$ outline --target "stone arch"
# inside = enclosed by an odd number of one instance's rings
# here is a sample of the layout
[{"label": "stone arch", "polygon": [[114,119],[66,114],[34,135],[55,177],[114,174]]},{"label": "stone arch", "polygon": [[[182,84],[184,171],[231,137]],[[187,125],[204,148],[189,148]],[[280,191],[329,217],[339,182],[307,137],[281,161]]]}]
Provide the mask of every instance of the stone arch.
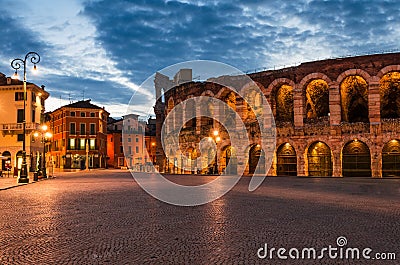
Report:
[{"label": "stone arch", "polygon": [[388,141],[384,146],[382,150],[382,176],[385,177],[399,177],[400,175],[400,142],[397,138],[392,140]]},{"label": "stone arch", "polygon": [[215,97],[214,93],[210,90],[206,90],[202,92],[201,95],[202,96],[206,96]]},{"label": "stone arch", "polygon": [[386,73],[380,78],[379,82],[380,104],[380,115],[382,119],[389,118],[400,118],[400,71],[391,71]]},{"label": "stone arch", "polygon": [[371,166],[371,154],[369,146],[364,142],[357,139],[348,142],[343,146],[342,153],[342,175],[345,177],[371,177],[372,173]]},{"label": "stone arch", "polygon": [[368,83],[371,78],[370,74],[364,70],[360,69],[349,69],[339,75],[337,79],[337,83],[340,84],[341,84],[346,77],[351,76],[360,76]]},{"label": "stone arch", "polygon": [[328,85],[332,82],[332,81],[328,76],[322,73],[312,73],[307,75],[300,81],[299,86],[303,91],[305,91],[306,85],[313,80],[318,79],[324,80]]},{"label": "stone arch", "polygon": [[368,99],[368,84],[366,80],[362,76],[358,75],[349,75],[342,79],[339,87],[340,93],[341,111],[342,117],[342,121],[347,122],[369,122]]},{"label": "stone arch", "polygon": [[381,78],[386,74],[390,72],[395,72],[393,71],[400,72],[400,65],[390,65],[388,66],[387,66],[381,69],[376,76],[380,79]]},{"label": "stone arch", "polygon": [[333,172],[333,158],[331,149],[325,142],[321,141],[315,141],[309,145],[306,149],[307,159],[308,176],[332,176]]}]

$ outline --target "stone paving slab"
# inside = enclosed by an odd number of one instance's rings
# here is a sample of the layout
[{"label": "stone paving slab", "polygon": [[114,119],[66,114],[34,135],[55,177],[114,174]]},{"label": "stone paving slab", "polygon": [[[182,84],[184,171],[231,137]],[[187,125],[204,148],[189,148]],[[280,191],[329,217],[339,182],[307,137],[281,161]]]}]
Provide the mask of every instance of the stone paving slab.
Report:
[{"label": "stone paving slab", "polygon": [[[161,202],[145,193],[127,172],[110,170],[61,175],[51,181],[44,181],[0,192],[0,265],[29,264],[221,264],[400,264],[400,180],[342,179],[267,178],[255,192],[248,192],[249,178],[242,178],[236,186],[224,196],[208,204],[194,207],[178,207]],[[336,246],[336,240],[342,236],[346,237],[348,247],[370,248],[377,252],[395,252],[398,259],[390,261],[330,259],[314,260],[259,259],[256,252],[267,243],[269,247],[301,248],[308,247],[322,248],[331,245]],[[172,181],[186,185],[200,184],[212,181],[213,176],[168,176]]]}]

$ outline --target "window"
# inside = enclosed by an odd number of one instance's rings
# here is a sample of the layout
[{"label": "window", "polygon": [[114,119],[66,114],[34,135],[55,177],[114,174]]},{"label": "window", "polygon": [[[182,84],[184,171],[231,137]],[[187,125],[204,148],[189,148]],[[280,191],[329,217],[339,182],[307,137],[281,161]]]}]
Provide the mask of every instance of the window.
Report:
[{"label": "window", "polygon": [[136,153],[139,153],[139,148],[140,147],[136,146]]},{"label": "window", "polygon": [[69,148],[70,150],[74,150],[76,147],[75,143],[77,142],[75,140],[77,139],[69,139]]},{"label": "window", "polygon": [[118,157],[118,166],[122,167],[123,165],[124,167],[124,157]]},{"label": "window", "polygon": [[82,135],[86,134],[86,124],[84,123],[80,123],[80,134]]},{"label": "window", "polygon": [[91,112],[90,115],[90,117],[95,117],[95,113]]},{"label": "window", "polygon": [[76,133],[76,124],[74,123],[70,123],[70,134],[71,134],[75,135]]},{"label": "window", "polygon": [[81,150],[85,150],[86,146],[86,139],[80,139],[80,144],[79,149]]},{"label": "window", "polygon": [[24,110],[22,109],[18,109],[17,112],[17,123],[22,123],[24,120]]},{"label": "window", "polygon": [[70,116],[71,116],[75,117],[76,113],[74,112],[70,112]]},{"label": "window", "polygon": [[90,150],[95,150],[95,145],[96,139],[90,139]]},{"label": "window", "polygon": [[83,117],[85,117],[85,112],[80,112],[80,116]]},{"label": "window", "polygon": [[136,138],[136,143],[138,143],[139,142],[139,138]]},{"label": "window", "polygon": [[128,148],[128,154],[131,155],[132,153],[132,149],[130,145]]},{"label": "window", "polygon": [[31,92],[32,103],[34,101],[36,101],[36,97],[34,92]]},{"label": "window", "polygon": [[128,142],[131,142],[131,138],[128,138]]},{"label": "window", "polygon": [[95,135],[96,133],[95,129],[96,125],[97,124],[92,124],[94,123],[90,124],[90,133],[91,135]]},{"label": "window", "polygon": [[120,146],[120,153],[123,153],[123,146]]},{"label": "window", "polygon": [[15,101],[23,101],[24,99],[24,92],[15,92]]},{"label": "window", "polygon": [[35,109],[32,110],[32,115],[31,120],[33,124],[35,121]]},{"label": "window", "polygon": [[17,141],[23,141],[24,139],[24,134],[18,134],[17,137]]}]

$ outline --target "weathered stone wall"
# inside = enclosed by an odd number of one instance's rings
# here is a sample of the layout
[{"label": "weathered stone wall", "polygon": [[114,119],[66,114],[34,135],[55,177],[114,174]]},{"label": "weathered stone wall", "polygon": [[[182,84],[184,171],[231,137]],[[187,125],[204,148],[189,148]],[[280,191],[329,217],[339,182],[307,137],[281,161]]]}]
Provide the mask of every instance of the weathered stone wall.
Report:
[{"label": "weathered stone wall", "polygon": [[[292,90],[293,110],[294,116],[292,121],[277,121],[276,136],[276,144],[272,166],[267,174],[276,176],[278,162],[276,151],[280,145],[288,143],[294,147],[297,159],[297,175],[304,176],[309,175],[308,154],[308,148],[312,143],[320,141],[327,144],[331,151],[332,167],[333,176],[343,176],[342,163],[342,150],[346,143],[356,140],[365,143],[369,148],[371,160],[370,164],[372,177],[382,177],[382,148],[389,141],[400,138],[399,118],[388,120],[381,120],[380,81],[385,74],[392,72],[400,72],[400,53],[394,53],[325,60],[305,63],[298,66],[279,70],[259,72],[249,75],[259,87],[269,103],[275,118],[282,107],[277,99],[278,91],[282,85],[290,86]],[[216,82],[223,79],[226,85],[231,77],[225,77],[215,78],[216,83],[210,82],[189,82],[173,88],[165,93],[165,100],[168,104],[158,102],[156,106],[158,147],[158,162],[161,169],[165,166],[160,137],[161,127],[166,115],[175,106],[191,97],[208,96],[225,100],[230,91]],[[348,76],[356,76],[366,81],[368,94],[367,101],[368,122],[357,122],[353,123],[345,122],[342,117],[343,101],[342,83]],[[329,115],[312,119],[307,118],[307,106],[310,102],[310,98],[306,94],[307,85],[314,80],[321,80],[329,86],[329,98],[325,104],[329,104]],[[250,126],[255,120],[248,115],[255,113],[249,112],[245,101],[236,95],[236,111],[249,128],[248,132],[251,143],[247,148],[260,142],[260,129],[251,131]],[[203,127],[201,118],[197,118],[192,133],[191,141],[180,143],[185,148],[195,148],[199,140],[204,137],[209,137],[211,129],[218,126],[215,122],[208,127]],[[218,164],[223,165],[223,152],[229,144],[229,136],[221,134],[222,140],[218,145]],[[362,108],[362,104],[356,101],[351,103],[357,111]],[[249,166],[245,164],[237,166],[246,168],[245,172],[249,173]],[[353,96],[357,99],[357,90]],[[220,171],[225,168],[220,166]],[[242,84],[244,87],[249,84]]]}]

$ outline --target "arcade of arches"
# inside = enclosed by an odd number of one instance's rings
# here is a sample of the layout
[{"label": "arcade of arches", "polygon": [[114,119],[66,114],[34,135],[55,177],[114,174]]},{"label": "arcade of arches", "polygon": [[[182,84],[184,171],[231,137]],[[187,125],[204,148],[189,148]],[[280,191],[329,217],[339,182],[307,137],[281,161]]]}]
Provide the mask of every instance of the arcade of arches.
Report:
[{"label": "arcade of arches", "polygon": [[[165,93],[166,104],[158,101],[155,108],[159,131],[165,116],[179,103],[186,102],[187,113],[194,116],[200,107],[211,117],[216,112],[224,113],[223,118],[233,123],[235,111],[245,123],[251,143],[244,146],[246,153],[244,158],[238,157],[223,126],[209,117],[198,116],[186,123],[180,134],[180,144],[184,150],[187,161],[181,161],[177,158],[167,160],[160,155],[157,161],[161,171],[173,172],[175,167],[183,166],[182,173],[220,173],[235,174],[242,168],[246,174],[261,174],[273,176],[290,176],[385,177],[400,176],[400,54],[396,53],[327,60],[306,64],[277,71],[270,71],[255,73],[250,75],[263,94],[262,96],[248,88],[249,84],[243,84],[244,93],[235,93],[222,86],[199,82],[179,85],[179,93],[175,93],[173,88]],[[269,104],[276,123],[276,146],[267,151],[260,148],[260,132],[266,129],[255,120],[266,99]],[[198,171],[199,167],[192,162],[196,157],[200,157],[200,150],[196,149],[200,140],[205,137],[213,137],[213,130],[218,130],[220,141],[216,141],[217,151],[209,151],[202,162],[206,169]],[[223,101],[230,107],[226,109],[216,109],[206,101],[197,107],[194,102],[186,99],[199,96],[214,97]],[[273,161],[271,167],[267,168],[268,153]],[[178,123],[183,117],[175,116],[172,123]],[[249,107],[247,102],[251,102],[253,107]],[[242,99],[239,94],[246,95]]]}]

